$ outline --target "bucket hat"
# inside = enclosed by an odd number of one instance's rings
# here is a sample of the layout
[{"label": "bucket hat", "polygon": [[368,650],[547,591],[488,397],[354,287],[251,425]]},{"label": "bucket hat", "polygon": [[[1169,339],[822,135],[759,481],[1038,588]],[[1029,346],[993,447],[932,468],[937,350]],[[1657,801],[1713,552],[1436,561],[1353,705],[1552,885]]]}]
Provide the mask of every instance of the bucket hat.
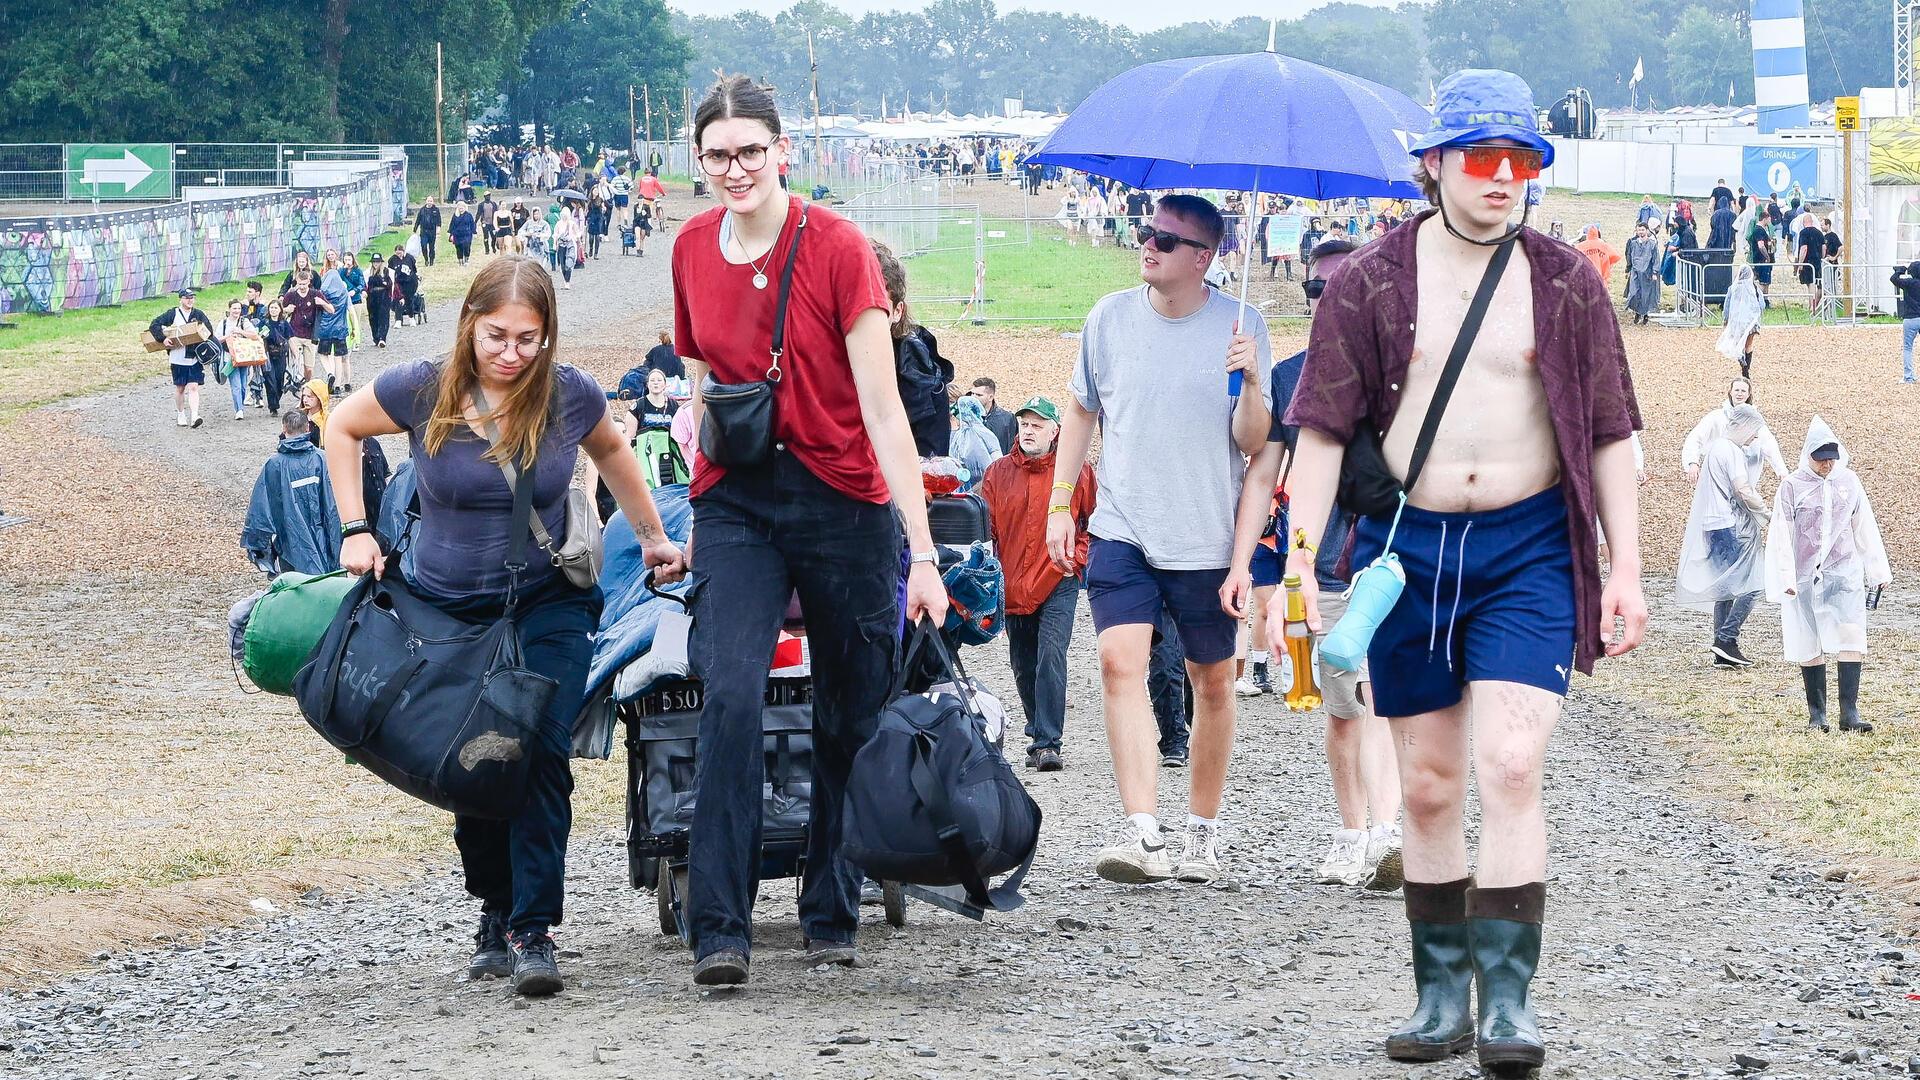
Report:
[{"label": "bucket hat", "polygon": [[1430,149],[1505,137],[1543,152],[1543,165],[1551,165],[1554,159],[1553,145],[1539,133],[1532,92],[1526,82],[1516,74],[1498,69],[1465,69],[1448,76],[1437,89],[1431,129],[1408,147],[1416,157]]}]

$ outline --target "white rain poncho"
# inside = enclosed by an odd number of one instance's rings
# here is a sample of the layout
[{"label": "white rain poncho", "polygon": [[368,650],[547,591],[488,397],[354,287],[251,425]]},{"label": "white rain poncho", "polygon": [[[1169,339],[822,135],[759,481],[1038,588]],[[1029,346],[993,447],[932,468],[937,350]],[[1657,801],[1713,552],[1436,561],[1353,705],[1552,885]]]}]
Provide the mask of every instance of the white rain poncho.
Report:
[{"label": "white rain poncho", "polygon": [[1867,496],[1857,475],[1849,467],[1845,445],[1830,475],[1821,478],[1812,468],[1811,451],[1828,442],[1839,442],[1831,429],[1818,415],[1812,419],[1798,468],[1783,481],[1777,494],[1767,542],[1767,600],[1781,604],[1784,654],[1787,661],[1801,664],[1840,652],[1864,653],[1866,646],[1866,597],[1868,589],[1891,581],[1888,558]]},{"label": "white rain poncho", "polygon": [[1676,585],[1676,599],[1682,606],[1709,611],[1715,603],[1761,592],[1764,586],[1764,546],[1762,530],[1763,504],[1754,490],[1747,448],[1739,445],[1744,438],[1765,428],[1758,410],[1744,404],[1732,410],[1727,434],[1707,446],[1679,558]]},{"label": "white rain poncho", "polygon": [[[1728,419],[1735,407],[1730,399],[1720,406],[1707,412],[1689,433],[1683,444],[1682,466],[1700,465],[1707,447],[1726,434]],[[1750,467],[1750,479],[1757,484],[1766,465],[1771,465],[1777,477],[1785,478],[1789,471],[1776,437],[1764,426],[1759,436],[1746,448]]]},{"label": "white rain poncho", "polygon": [[1724,306],[1726,325],[1716,344],[1716,349],[1723,357],[1737,362],[1745,355],[1747,338],[1759,327],[1765,306],[1750,264],[1741,264],[1735,268],[1735,274],[1726,294]]}]

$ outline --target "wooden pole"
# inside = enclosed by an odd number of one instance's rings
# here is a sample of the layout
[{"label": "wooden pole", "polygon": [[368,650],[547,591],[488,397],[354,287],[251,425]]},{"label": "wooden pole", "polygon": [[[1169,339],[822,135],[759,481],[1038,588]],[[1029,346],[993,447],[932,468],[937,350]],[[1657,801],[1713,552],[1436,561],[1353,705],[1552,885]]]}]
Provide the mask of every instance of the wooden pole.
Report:
[{"label": "wooden pole", "polygon": [[629,90],[629,110],[630,126],[629,149],[630,157],[637,157],[638,145],[635,112],[635,102],[634,87],[630,83]]},{"label": "wooden pole", "polygon": [[816,186],[825,180],[821,171],[825,163],[822,153],[821,115],[818,85],[818,70],[814,50],[813,36],[810,29],[807,33],[811,79],[811,98],[814,114],[814,175]]},{"label": "wooden pole", "polygon": [[645,142],[647,154],[649,158],[652,152],[651,143],[651,122],[650,85],[643,84],[642,89],[643,96],[644,114],[647,118],[647,122],[645,126]]},{"label": "wooden pole", "polygon": [[443,48],[441,42],[436,42],[436,81],[435,85],[436,107],[435,114],[436,126],[436,155],[438,167],[438,187],[436,193],[446,192],[448,186],[446,172],[446,154],[443,127],[444,101],[443,92]]}]

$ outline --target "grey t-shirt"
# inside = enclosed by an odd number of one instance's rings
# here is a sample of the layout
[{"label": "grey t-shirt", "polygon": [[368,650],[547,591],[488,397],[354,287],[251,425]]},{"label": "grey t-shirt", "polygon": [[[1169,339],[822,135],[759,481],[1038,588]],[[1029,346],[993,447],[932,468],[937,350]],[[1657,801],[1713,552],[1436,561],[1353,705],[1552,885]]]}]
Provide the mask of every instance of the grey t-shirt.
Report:
[{"label": "grey t-shirt", "polygon": [[[428,455],[422,442],[435,399],[441,366],[438,361],[420,360],[387,368],[372,383],[376,399],[389,416],[409,433],[410,452],[415,463],[421,514],[412,543],[412,582],[432,594],[452,599],[504,593],[509,578],[505,567],[513,499],[499,466],[481,456],[489,445],[469,429],[457,429],[436,455]],[[556,364],[551,420],[538,449],[534,470],[534,509],[557,545],[565,538],[565,495],[575,472],[579,442],[608,414],[605,395],[595,380],[583,370]],[[529,535],[527,547],[528,568],[521,575],[522,588],[543,582],[557,571]]]},{"label": "grey t-shirt", "polygon": [[[1097,469],[1099,491],[1088,531],[1099,538],[1130,543],[1141,549],[1150,565],[1165,570],[1220,569],[1231,563],[1235,513],[1246,462],[1232,440],[1231,421],[1235,400],[1229,397],[1225,359],[1240,305],[1211,288],[1207,302],[1191,316],[1171,320],[1153,310],[1144,285],[1102,297],[1088,316],[1070,389],[1081,405],[1099,415],[1102,444]],[[1250,306],[1244,330],[1258,343],[1258,371],[1247,375],[1269,406],[1270,341],[1264,319]]]}]

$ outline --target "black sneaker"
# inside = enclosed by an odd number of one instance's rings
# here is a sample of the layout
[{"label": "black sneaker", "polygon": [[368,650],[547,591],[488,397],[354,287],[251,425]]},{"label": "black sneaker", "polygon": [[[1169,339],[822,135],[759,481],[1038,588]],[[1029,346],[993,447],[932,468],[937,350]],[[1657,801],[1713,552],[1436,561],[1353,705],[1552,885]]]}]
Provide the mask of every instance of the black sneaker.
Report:
[{"label": "black sneaker", "polygon": [[819,940],[809,938],[805,940],[805,958],[808,966],[830,965],[855,966],[858,958],[857,949],[854,943]]},{"label": "black sneaker", "polygon": [[1057,749],[1048,748],[1039,750],[1037,763],[1034,767],[1041,772],[1055,772],[1064,770],[1064,764],[1061,754]]},{"label": "black sneaker", "polygon": [[1737,667],[1749,667],[1753,662],[1742,653],[1736,641],[1728,641],[1715,644],[1711,650],[1718,661],[1724,661],[1726,665]]},{"label": "black sneaker", "polygon": [[1161,767],[1171,769],[1178,769],[1188,767],[1188,756],[1186,752],[1162,754]]},{"label": "black sneaker", "polygon": [[467,972],[469,980],[474,980],[509,977],[513,974],[515,966],[514,956],[509,945],[506,921],[493,913],[482,912],[478,931],[474,936],[475,947]]},{"label": "black sneaker", "polygon": [[510,940],[515,961],[511,977],[511,988],[514,993],[530,997],[548,996],[560,991],[565,987],[555,960],[555,948],[552,938],[543,931],[512,936]]},{"label": "black sneaker", "polygon": [[693,979],[696,985],[713,986],[745,984],[748,977],[748,958],[743,952],[731,949],[721,949],[698,960],[694,968]]},{"label": "black sneaker", "polygon": [[1262,694],[1274,694],[1274,687],[1270,676],[1269,665],[1265,662],[1259,662],[1252,665],[1252,681]]}]

